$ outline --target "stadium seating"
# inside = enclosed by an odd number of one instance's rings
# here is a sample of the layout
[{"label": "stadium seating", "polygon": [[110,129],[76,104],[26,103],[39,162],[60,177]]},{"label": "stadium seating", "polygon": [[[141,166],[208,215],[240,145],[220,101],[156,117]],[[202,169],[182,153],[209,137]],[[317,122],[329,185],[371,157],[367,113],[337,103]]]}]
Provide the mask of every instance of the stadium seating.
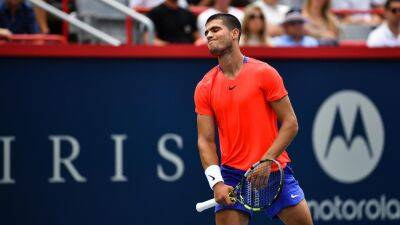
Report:
[{"label": "stadium seating", "polygon": [[366,40],[370,31],[374,28],[368,25],[348,24],[341,24],[340,27],[339,39],[340,41],[349,40]]},{"label": "stadium seating", "polygon": [[[126,40],[126,35],[125,26],[126,16],[114,9],[98,0],[76,0],[76,14],[78,18],[100,30],[118,39],[123,42],[127,41]],[[77,31],[78,38],[79,42],[88,43],[99,43],[99,40],[88,34],[80,31]],[[115,0],[125,5],[128,5],[128,0]]]}]

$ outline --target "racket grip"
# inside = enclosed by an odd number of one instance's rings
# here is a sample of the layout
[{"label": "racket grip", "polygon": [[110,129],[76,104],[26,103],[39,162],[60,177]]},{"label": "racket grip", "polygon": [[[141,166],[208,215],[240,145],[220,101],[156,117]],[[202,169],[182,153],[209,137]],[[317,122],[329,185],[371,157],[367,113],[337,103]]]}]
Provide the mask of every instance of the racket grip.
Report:
[{"label": "racket grip", "polygon": [[196,204],[196,208],[197,212],[201,212],[205,210],[213,207],[217,205],[217,203],[214,198],[203,202],[201,202]]}]

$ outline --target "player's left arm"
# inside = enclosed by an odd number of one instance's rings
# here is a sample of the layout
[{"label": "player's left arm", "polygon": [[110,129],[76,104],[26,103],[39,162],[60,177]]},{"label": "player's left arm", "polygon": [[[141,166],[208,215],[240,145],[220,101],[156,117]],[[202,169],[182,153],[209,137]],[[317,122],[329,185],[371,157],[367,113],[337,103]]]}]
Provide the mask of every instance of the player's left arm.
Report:
[{"label": "player's left arm", "polygon": [[262,159],[276,159],[287,147],[291,142],[296,135],[298,131],[298,124],[296,116],[291,104],[289,97],[287,95],[282,98],[278,100],[270,102],[269,103],[277,115],[278,119],[281,124],[278,135],[275,140],[265,154],[264,154]]}]

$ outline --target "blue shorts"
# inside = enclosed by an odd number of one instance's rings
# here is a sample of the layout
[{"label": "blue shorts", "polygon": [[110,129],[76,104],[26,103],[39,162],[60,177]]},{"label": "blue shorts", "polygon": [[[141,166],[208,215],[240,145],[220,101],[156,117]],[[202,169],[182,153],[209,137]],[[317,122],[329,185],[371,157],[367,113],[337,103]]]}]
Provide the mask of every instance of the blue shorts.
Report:
[{"label": "blue shorts", "polygon": [[[270,219],[277,218],[278,213],[285,208],[296,205],[302,200],[304,199],[304,192],[300,187],[297,180],[293,177],[293,171],[289,163],[284,170],[285,174],[283,188],[281,193],[277,200],[273,203],[271,207],[264,211]],[[245,171],[236,169],[228,166],[221,166],[221,171],[225,184],[235,187],[239,183],[241,178]],[[238,203],[238,202],[231,206],[217,205],[215,208],[215,212],[222,211],[220,210],[230,209],[242,211],[248,214],[251,219],[253,211],[246,209],[242,204]]]}]

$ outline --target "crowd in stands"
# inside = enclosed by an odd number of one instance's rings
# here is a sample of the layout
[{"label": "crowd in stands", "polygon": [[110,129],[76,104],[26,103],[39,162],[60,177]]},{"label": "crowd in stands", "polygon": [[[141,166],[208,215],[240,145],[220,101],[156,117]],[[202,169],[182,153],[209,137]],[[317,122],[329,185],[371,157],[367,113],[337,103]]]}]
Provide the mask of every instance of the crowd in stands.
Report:
[{"label": "crowd in stands", "polygon": [[[291,47],[296,46],[308,47],[325,46],[335,46],[340,45],[341,35],[360,27],[367,29],[366,38],[360,38],[368,47],[400,47],[400,0],[127,0],[126,4],[135,9],[148,9],[143,12],[152,20],[155,26],[156,36],[154,44],[159,45],[164,45],[172,43],[191,43],[197,45],[206,44],[206,39],[204,35],[205,23],[210,16],[219,13],[228,13],[237,17],[242,24],[242,37],[239,43],[243,46]],[[26,0],[0,0],[0,39],[10,39],[15,34],[52,33],[46,22],[46,13],[42,10],[33,6]],[[192,13],[191,6],[204,7],[199,14]],[[47,2],[57,2],[57,0],[47,0]]]},{"label": "crowd in stands", "polygon": [[0,6],[0,25],[1,33],[3,33],[5,38],[11,38],[12,34],[32,34],[38,32],[38,27],[36,21],[34,12],[32,8],[25,3],[21,1],[15,0],[0,0],[4,2]]}]

